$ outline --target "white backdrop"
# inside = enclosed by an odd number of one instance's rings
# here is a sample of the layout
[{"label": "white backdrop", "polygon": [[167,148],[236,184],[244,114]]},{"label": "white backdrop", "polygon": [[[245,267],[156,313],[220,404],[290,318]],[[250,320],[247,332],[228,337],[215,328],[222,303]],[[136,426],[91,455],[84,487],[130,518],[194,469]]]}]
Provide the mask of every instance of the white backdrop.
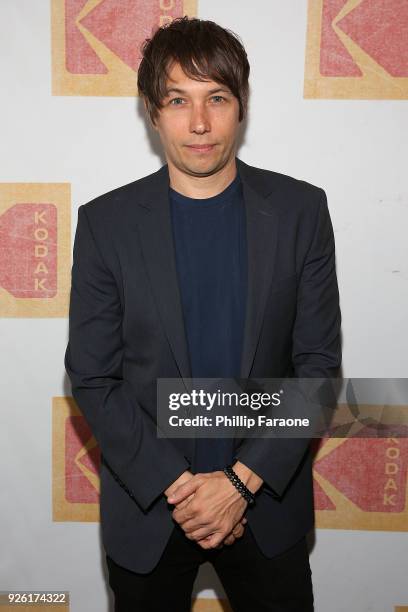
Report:
[{"label": "white backdrop", "polygon": [[[248,163],[294,176],[325,188],[335,232],[338,276],[343,320],[343,375],[347,377],[406,377],[407,367],[408,251],[406,233],[408,225],[408,188],[407,184],[408,134],[407,104],[406,100],[345,100],[303,99],[307,13],[304,0],[278,1],[200,0],[197,13],[200,18],[211,19],[239,34],[246,48],[251,66],[250,112],[244,139],[237,155]],[[52,521],[52,443],[51,398],[72,395],[63,363],[69,321],[65,317],[4,317],[0,322],[1,344],[1,420],[0,589],[61,589],[71,591],[71,611],[96,612],[111,609],[99,522]],[[140,100],[131,97],[57,96],[51,93],[51,21],[49,0],[0,0],[1,99],[0,181],[6,183],[71,183],[71,230],[74,237],[78,206],[96,196],[156,170],[164,162],[158,145],[144,123]],[[311,561],[317,612],[394,612],[395,606],[407,606],[408,532],[316,529]],[[195,591],[198,597],[212,597],[224,594],[208,565],[201,568]]]}]

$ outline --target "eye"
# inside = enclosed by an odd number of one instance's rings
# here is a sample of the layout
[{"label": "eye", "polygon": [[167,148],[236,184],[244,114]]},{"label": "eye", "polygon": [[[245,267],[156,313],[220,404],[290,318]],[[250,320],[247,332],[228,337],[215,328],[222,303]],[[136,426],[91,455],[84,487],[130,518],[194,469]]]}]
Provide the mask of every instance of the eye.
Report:
[{"label": "eye", "polygon": [[217,98],[221,100],[225,101],[225,98],[224,97],[219,95],[217,95],[213,96],[213,100],[215,98]]},{"label": "eye", "polygon": [[181,100],[183,100],[182,98],[178,97],[179,98],[175,98],[171,100],[170,100],[169,104],[171,105],[175,105],[176,106],[181,104],[173,104],[173,102]]}]

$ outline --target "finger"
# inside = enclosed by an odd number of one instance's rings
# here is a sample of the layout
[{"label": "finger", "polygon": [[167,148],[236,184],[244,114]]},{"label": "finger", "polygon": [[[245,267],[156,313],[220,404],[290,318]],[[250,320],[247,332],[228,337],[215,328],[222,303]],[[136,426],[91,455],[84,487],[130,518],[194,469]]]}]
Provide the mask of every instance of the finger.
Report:
[{"label": "finger", "polygon": [[233,536],[237,539],[237,538],[241,538],[244,532],[244,528],[242,527],[239,529],[234,529],[232,533]]},{"label": "finger", "polygon": [[196,491],[199,486],[203,483],[203,479],[200,477],[194,476],[183,484],[178,487],[167,499],[168,502],[172,504],[176,504],[182,501],[188,497]]},{"label": "finger", "polygon": [[214,528],[212,528],[212,529],[207,526],[203,526],[200,528],[188,531],[184,529],[186,537],[193,540],[197,541],[206,539],[209,540],[213,534],[214,532]]},{"label": "finger", "polygon": [[[194,539],[199,543],[208,544],[212,544],[212,536],[217,536],[218,532],[213,532],[213,534],[205,535],[205,529],[191,531],[188,535],[186,531],[186,534],[189,539]],[[220,543],[229,545],[235,542],[236,539],[242,537],[244,530],[243,526],[239,521],[227,536]],[[220,546],[216,546],[217,549]]]},{"label": "finger", "polygon": [[200,529],[205,529],[207,530],[206,534],[213,533],[220,527],[216,519],[209,514],[207,514],[199,507],[191,502],[183,507],[179,508],[179,504],[172,512],[172,516],[175,521],[177,521],[186,533],[191,533]]},{"label": "finger", "polygon": [[208,526],[200,516],[200,510],[192,504],[195,493],[186,499],[178,503],[172,511],[172,518],[176,521],[183,527],[184,531],[192,531],[199,528]]},{"label": "finger", "polygon": [[204,536],[214,532],[217,526],[205,520],[196,514],[193,514],[193,510],[189,508],[190,504],[187,504],[185,508],[179,510],[177,509],[173,510],[172,515],[173,519],[182,527],[185,533],[192,533],[199,530],[206,530]]},{"label": "finger", "polygon": [[222,537],[220,537],[219,533],[215,532],[215,533],[210,535],[209,537],[202,540],[197,541],[197,542],[202,548],[207,549],[218,549],[222,548],[223,544],[222,541]]},{"label": "finger", "polygon": [[[207,537],[200,540],[196,541],[197,544],[201,545],[201,543],[211,543],[212,537],[212,535],[207,536]],[[219,545],[214,548],[219,549],[223,547],[223,543],[220,543]],[[204,547],[203,545],[202,547]]]},{"label": "finger", "polygon": [[180,502],[176,505],[176,509],[179,510],[180,510],[186,507],[194,497],[194,493],[187,498],[187,499]]},{"label": "finger", "polygon": [[232,531],[224,540],[224,544],[229,545],[234,544],[235,540],[241,538],[243,534],[244,530],[243,526],[239,523]]}]

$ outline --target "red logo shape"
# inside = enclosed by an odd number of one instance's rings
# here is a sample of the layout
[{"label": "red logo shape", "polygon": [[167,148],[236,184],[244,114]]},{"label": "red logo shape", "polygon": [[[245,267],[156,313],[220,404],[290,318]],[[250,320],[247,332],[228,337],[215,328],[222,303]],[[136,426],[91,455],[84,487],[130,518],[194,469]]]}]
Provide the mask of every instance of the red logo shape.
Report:
[{"label": "red logo shape", "polygon": [[104,74],[108,72],[106,68],[90,45],[87,42],[76,23],[76,18],[88,0],[65,0],[65,25],[66,47],[66,68],[69,72],[79,74]]},{"label": "red logo shape", "polygon": [[[336,26],[393,77],[408,77],[408,3],[404,0],[364,0],[337,22]],[[347,3],[347,0],[323,0],[321,44],[320,71],[323,76],[362,76],[362,73],[341,41],[333,27],[333,22]]]},{"label": "red logo shape", "polygon": [[71,416],[66,419],[65,436],[65,494],[67,502],[76,503],[99,503],[99,492],[95,485],[99,478],[100,456],[100,450],[94,439],[87,423],[83,416]]},{"label": "red logo shape", "polygon": [[[183,15],[183,0],[174,0],[166,3],[168,7],[161,7],[159,2],[147,2],[139,0],[103,0],[78,22],[131,68],[137,72],[141,59],[141,53],[140,48],[146,38],[151,37],[154,24],[160,25],[164,10],[166,20],[170,20]],[[90,46],[78,28],[77,22],[78,16],[89,0],[65,0],[66,16],[66,65],[69,72],[79,74],[97,74],[106,73],[107,69]]]},{"label": "red logo shape", "polygon": [[408,77],[408,4],[406,0],[364,0],[355,9],[338,22],[338,26],[371,57],[386,70],[392,77]]},{"label": "red logo shape", "polygon": [[[408,438],[356,438],[347,439],[330,452],[314,462],[314,470],[324,478],[341,493],[361,510],[367,512],[380,512],[397,513],[404,512],[407,481],[408,453]],[[332,502],[328,503],[328,498],[315,480],[315,510],[336,510]],[[364,437],[364,429],[360,435]],[[323,438],[321,444],[325,444]]]},{"label": "red logo shape", "polygon": [[12,295],[18,298],[53,298],[57,292],[57,207],[53,204],[22,203],[11,206],[0,218],[0,285]]},{"label": "red logo shape", "polygon": [[346,76],[350,77],[363,76],[361,71],[339,38],[333,27],[332,23],[348,0],[324,0],[322,12],[321,46],[320,63],[320,71],[323,76]]}]

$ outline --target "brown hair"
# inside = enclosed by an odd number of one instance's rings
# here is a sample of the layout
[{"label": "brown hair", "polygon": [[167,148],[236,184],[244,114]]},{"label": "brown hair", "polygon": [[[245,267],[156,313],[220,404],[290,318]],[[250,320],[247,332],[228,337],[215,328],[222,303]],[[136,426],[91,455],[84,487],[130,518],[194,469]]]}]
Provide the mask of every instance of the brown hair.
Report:
[{"label": "brown hair", "polygon": [[151,38],[146,39],[141,48],[143,57],[139,67],[137,82],[138,92],[144,99],[149,116],[153,124],[157,117],[166,93],[166,86],[169,68],[173,62],[178,62],[188,77],[197,80],[213,80],[228,87],[239,102],[239,122],[245,117],[247,112],[249,88],[248,81],[250,67],[244,47],[237,35],[212,21],[186,17],[177,18],[157,29]]}]

